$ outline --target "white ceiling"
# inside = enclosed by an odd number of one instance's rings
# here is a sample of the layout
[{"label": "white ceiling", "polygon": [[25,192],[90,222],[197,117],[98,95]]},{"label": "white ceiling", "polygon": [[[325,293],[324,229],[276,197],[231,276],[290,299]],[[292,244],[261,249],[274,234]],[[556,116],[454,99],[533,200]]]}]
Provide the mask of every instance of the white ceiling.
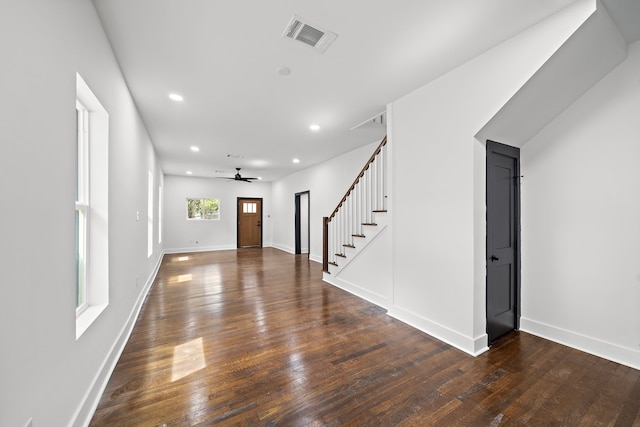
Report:
[{"label": "white ceiling", "polygon": [[[331,0],[315,1],[305,0],[233,1],[209,0],[93,0],[135,101],[154,143],[165,173],[183,175],[190,169],[195,177],[232,176],[236,167],[243,167],[242,176],[260,176],[267,180],[273,180],[380,139],[385,133],[384,127],[370,126],[355,131],[350,128],[385,110],[386,104],[419,87],[568,5],[573,0]],[[294,13],[338,34],[337,39],[323,55],[300,43],[281,36]],[[167,97],[173,92],[183,95],[185,100],[178,104]],[[284,77],[276,73],[280,66],[290,67],[291,74]],[[323,129],[314,133],[307,127],[315,122]],[[190,151],[190,145],[200,146],[200,153]],[[240,155],[243,159],[227,158],[227,154]],[[294,156],[302,161],[298,164],[291,163]]]}]

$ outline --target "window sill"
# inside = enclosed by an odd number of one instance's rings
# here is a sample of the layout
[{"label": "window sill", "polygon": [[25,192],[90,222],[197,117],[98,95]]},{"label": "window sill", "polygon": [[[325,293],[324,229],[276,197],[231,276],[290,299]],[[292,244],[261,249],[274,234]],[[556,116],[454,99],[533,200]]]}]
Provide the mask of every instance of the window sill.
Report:
[{"label": "window sill", "polygon": [[92,305],[86,308],[81,314],[76,317],[76,339],[77,341],[80,337],[99,316],[104,310],[108,304],[102,304],[100,305]]}]

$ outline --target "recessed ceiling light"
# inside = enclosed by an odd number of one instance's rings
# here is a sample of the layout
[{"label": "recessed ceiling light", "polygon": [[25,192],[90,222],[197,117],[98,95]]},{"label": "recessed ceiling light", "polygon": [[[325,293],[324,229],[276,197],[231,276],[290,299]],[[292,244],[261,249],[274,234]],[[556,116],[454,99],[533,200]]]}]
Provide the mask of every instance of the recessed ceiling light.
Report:
[{"label": "recessed ceiling light", "polygon": [[192,171],[186,171],[187,176],[188,175],[192,175]]},{"label": "recessed ceiling light", "polygon": [[262,180],[262,177],[260,176],[257,177],[258,180]]},{"label": "recessed ceiling light", "polygon": [[300,163],[300,159],[296,158],[295,157],[292,161],[294,162],[292,163]]},{"label": "recessed ceiling light", "polygon": [[195,152],[199,152],[200,150],[198,146],[192,146],[190,147],[191,151]]},{"label": "recessed ceiling light", "polygon": [[309,127],[310,130],[316,132],[320,130],[320,126],[316,124],[311,124]]},{"label": "recessed ceiling light", "polygon": [[170,95],[169,93],[169,98],[175,101],[183,101],[184,97],[180,95],[175,93],[171,93]]},{"label": "recessed ceiling light", "polygon": [[277,68],[277,73],[281,76],[287,76],[291,73],[291,69],[288,67],[284,66]]}]

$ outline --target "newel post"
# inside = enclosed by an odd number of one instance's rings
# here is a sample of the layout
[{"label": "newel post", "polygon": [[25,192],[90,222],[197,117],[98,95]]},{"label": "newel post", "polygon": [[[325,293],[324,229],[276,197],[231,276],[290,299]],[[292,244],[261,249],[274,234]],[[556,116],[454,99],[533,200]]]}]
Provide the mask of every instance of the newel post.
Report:
[{"label": "newel post", "polygon": [[323,271],[328,272],[328,235],[328,231],[329,217],[323,217],[323,252],[322,265]]}]

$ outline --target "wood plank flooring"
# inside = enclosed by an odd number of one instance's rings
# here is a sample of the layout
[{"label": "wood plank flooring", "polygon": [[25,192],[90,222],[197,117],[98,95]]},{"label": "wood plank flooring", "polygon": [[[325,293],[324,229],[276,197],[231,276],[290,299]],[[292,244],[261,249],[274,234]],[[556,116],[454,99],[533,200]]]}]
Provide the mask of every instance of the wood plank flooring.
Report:
[{"label": "wood plank flooring", "polygon": [[489,352],[474,358],[386,315],[384,310],[321,281],[321,265],[271,248],[165,256],[157,277],[126,346],[92,419],[91,426],[182,426],[205,425],[294,426],[456,426],[496,426],[519,425],[542,426],[640,426],[640,371],[636,370],[517,331],[498,342]]}]

